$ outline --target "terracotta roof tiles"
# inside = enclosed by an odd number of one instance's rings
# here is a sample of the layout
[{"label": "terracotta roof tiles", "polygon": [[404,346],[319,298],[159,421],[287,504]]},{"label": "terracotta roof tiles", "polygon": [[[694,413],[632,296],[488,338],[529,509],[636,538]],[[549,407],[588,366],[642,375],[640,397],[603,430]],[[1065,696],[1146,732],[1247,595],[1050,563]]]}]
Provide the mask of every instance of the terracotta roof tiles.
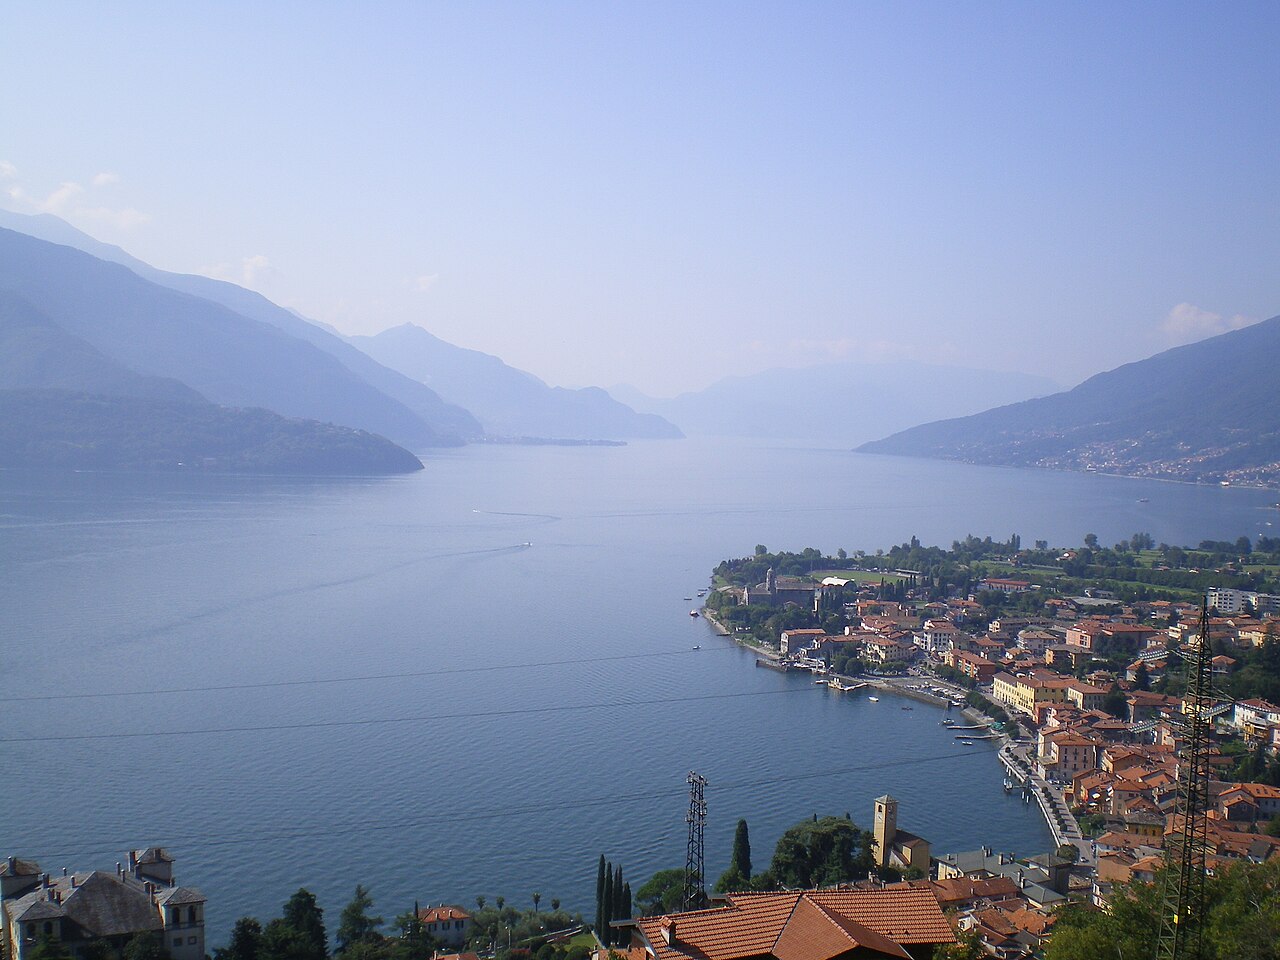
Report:
[{"label": "terracotta roof tiles", "polygon": [[637,929],[655,952],[658,960],[740,960],[757,957],[775,957],[779,960],[828,960],[858,947],[888,957],[909,957],[903,945],[953,943],[951,931],[931,890],[895,889],[872,889],[730,894],[726,907],[637,920]]}]

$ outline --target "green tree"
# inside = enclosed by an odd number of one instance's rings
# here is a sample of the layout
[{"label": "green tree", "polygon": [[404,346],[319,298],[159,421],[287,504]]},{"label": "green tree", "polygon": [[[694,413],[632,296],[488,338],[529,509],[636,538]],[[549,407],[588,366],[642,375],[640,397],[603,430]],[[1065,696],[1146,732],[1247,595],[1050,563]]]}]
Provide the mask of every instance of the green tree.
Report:
[{"label": "green tree", "polygon": [[957,933],[957,942],[937,948],[933,956],[934,960],[983,960],[987,955],[983,949],[981,939],[976,927],[966,931]]},{"label": "green tree", "polygon": [[1115,717],[1123,719],[1127,716],[1128,711],[1127,700],[1124,693],[1118,684],[1114,684],[1103,699],[1102,706],[1105,711]]},{"label": "green tree", "polygon": [[598,938],[603,942],[605,931],[605,923],[607,918],[605,912],[605,885],[607,873],[607,865],[605,857],[602,853],[599,858],[596,886],[596,914],[594,928]]},{"label": "green tree", "polygon": [[355,944],[376,941],[382,939],[379,929],[384,923],[383,917],[368,915],[373,902],[366,889],[358,883],[352,899],[342,911],[336,936],[336,952],[342,953]]},{"label": "green tree", "polygon": [[284,905],[282,917],[272,920],[264,931],[263,939],[262,960],[323,960],[327,955],[327,938],[323,920],[323,913],[314,896],[304,888],[300,888]]},{"label": "green tree", "polygon": [[659,871],[635,892],[635,902],[641,916],[655,916],[679,911],[683,905],[684,887],[684,870],[680,868],[674,868]]},{"label": "green tree", "polygon": [[752,866],[748,826],[746,819],[740,819],[737,824],[732,850],[730,865],[717,882],[715,888],[718,893],[744,890],[749,887],[752,874]]},{"label": "green tree", "polygon": [[72,956],[70,952],[61,942],[44,933],[39,939],[29,955],[32,960],[71,960]]},{"label": "green tree", "polygon": [[1135,688],[1140,691],[1148,691],[1150,688],[1150,680],[1148,668],[1145,662],[1141,662],[1138,668],[1135,672]]},{"label": "green tree", "polygon": [[778,841],[769,869],[760,881],[763,885],[793,888],[815,888],[864,877],[873,865],[870,836],[847,818],[829,816],[818,819],[803,821],[788,829]]},{"label": "green tree", "polygon": [[1092,533],[1087,533],[1083,539],[1084,546],[1091,550],[1096,550],[1098,547],[1098,538],[1096,534]]},{"label": "green tree", "polygon": [[263,930],[259,921],[252,917],[242,917],[234,924],[231,936],[226,947],[219,947],[214,954],[215,960],[258,960],[262,949]]},{"label": "green tree", "polygon": [[541,898],[541,893],[536,891],[532,893],[532,898],[534,906],[534,912],[537,914]]},{"label": "green tree", "polygon": [[152,932],[147,932],[134,935],[125,946],[121,955],[123,960],[169,960],[169,955],[159,935]]}]

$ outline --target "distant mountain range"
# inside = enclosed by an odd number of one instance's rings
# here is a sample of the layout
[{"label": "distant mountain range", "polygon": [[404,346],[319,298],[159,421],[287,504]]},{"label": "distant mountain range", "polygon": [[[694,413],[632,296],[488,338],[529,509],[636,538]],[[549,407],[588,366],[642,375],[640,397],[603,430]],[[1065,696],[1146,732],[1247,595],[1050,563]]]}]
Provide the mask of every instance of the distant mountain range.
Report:
[{"label": "distant mountain range", "polygon": [[1280,316],[1258,324],[1170,350],[1092,377],[1070,391],[994,409],[972,416],[924,424],[858,447],[865,452],[963,460],[968,462],[1097,471],[1180,480],[1280,484]]},{"label": "distant mountain range", "polygon": [[450,401],[463,406],[479,418],[488,435],[503,437],[549,437],[571,439],[666,439],[684,436],[676,426],[659,416],[638,413],[600,388],[569,389],[549,386],[537,377],[507,365],[496,356],[454,346],[409,323],[372,336],[349,337],[349,341],[379,362],[426,385]]},{"label": "distant mountain range", "polygon": [[379,436],[312,420],[289,419],[264,409],[244,410],[222,407],[203,401],[131,395],[95,395],[55,389],[0,389],[0,467],[31,467],[97,470],[211,470],[225,472],[349,475],[405,473],[423,469],[420,461],[408,451]]},{"label": "distant mountain range", "polygon": [[[208,399],[221,404],[262,406],[285,415],[317,419],[369,430],[412,448],[454,445],[483,434],[483,427],[467,411],[449,404],[428,388],[374,362],[337,335],[246,289],[212,278],[163,272],[108,244],[104,244],[50,215],[26,216],[0,210],[0,226],[25,234],[26,265],[37,271],[13,287],[74,333],[75,323],[95,328],[98,347],[132,365],[155,364],[200,390]],[[172,330],[172,348],[152,358],[138,355],[136,336],[150,337],[144,324],[122,329],[109,304],[128,304],[130,313],[141,314]],[[53,243],[89,254],[88,258],[46,248]],[[0,267],[0,287],[7,286],[13,271]],[[15,242],[0,230],[0,255],[5,241]],[[44,248],[28,242],[32,236],[47,242]],[[221,341],[212,351],[206,349],[214,336]],[[210,373],[220,382],[202,385]]]},{"label": "distant mountain range", "polygon": [[846,362],[803,368],[775,368],[755,374],[725,378],[702,390],[667,399],[649,397],[626,385],[611,387],[609,392],[638,410],[659,414],[673,421],[690,435],[809,440],[848,447],[924,421],[946,416],[980,411],[991,406],[1057,391],[1061,386],[1043,378],[902,361],[883,363]]},{"label": "distant mountain range", "polygon": [[[655,417],[639,415],[597,389],[559,390],[490,357],[446,344],[423,331],[411,354],[418,376],[408,376],[379,362],[336,332],[228,282],[161,271],[48,215],[28,216],[0,210],[0,391],[23,391],[22,396],[4,398],[10,416],[26,418],[3,435],[19,446],[0,453],[0,463],[14,466],[14,450],[55,463],[85,463],[68,454],[86,439],[69,429],[68,411],[79,410],[118,442],[113,452],[100,443],[88,460],[115,466],[184,463],[231,469],[285,470],[288,462],[305,471],[372,472],[419,468],[420,463],[384,454],[382,436],[412,449],[459,444],[494,434],[579,440],[680,436],[679,431]],[[224,444],[202,455],[175,442],[174,424],[198,422],[229,431],[224,440],[241,439],[239,453]],[[489,422],[484,424],[463,406],[450,402],[422,381],[429,377],[478,402]],[[294,455],[283,459],[261,444],[266,410],[279,418],[270,427],[278,440],[287,436]],[[148,401],[86,404],[85,397]],[[141,443],[148,430],[165,445]]]}]

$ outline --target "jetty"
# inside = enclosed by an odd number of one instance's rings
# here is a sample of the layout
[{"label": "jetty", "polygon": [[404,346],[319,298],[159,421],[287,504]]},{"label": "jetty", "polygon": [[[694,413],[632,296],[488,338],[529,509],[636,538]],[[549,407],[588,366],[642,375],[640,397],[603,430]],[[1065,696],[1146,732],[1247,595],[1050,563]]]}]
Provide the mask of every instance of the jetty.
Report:
[{"label": "jetty", "polygon": [[755,661],[756,668],[762,667],[784,673],[790,672],[792,668],[791,664],[783,661],[762,657],[757,657]]},{"label": "jetty", "polygon": [[847,683],[837,678],[833,678],[825,682],[827,686],[832,689],[842,692],[850,692],[869,686],[866,682]]}]

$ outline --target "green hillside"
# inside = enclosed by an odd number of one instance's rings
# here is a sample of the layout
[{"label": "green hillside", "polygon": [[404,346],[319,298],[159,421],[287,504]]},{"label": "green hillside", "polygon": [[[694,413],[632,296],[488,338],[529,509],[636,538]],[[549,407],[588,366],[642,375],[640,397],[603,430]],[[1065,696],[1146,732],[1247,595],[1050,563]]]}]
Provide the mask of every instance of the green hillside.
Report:
[{"label": "green hillside", "polygon": [[423,469],[417,458],[384,438],[365,432],[310,420],[288,419],[263,409],[228,409],[204,402],[132,396],[102,396],[58,390],[0,390],[0,468],[45,468],[121,470],[198,470],[285,474],[363,475],[405,473]]}]

